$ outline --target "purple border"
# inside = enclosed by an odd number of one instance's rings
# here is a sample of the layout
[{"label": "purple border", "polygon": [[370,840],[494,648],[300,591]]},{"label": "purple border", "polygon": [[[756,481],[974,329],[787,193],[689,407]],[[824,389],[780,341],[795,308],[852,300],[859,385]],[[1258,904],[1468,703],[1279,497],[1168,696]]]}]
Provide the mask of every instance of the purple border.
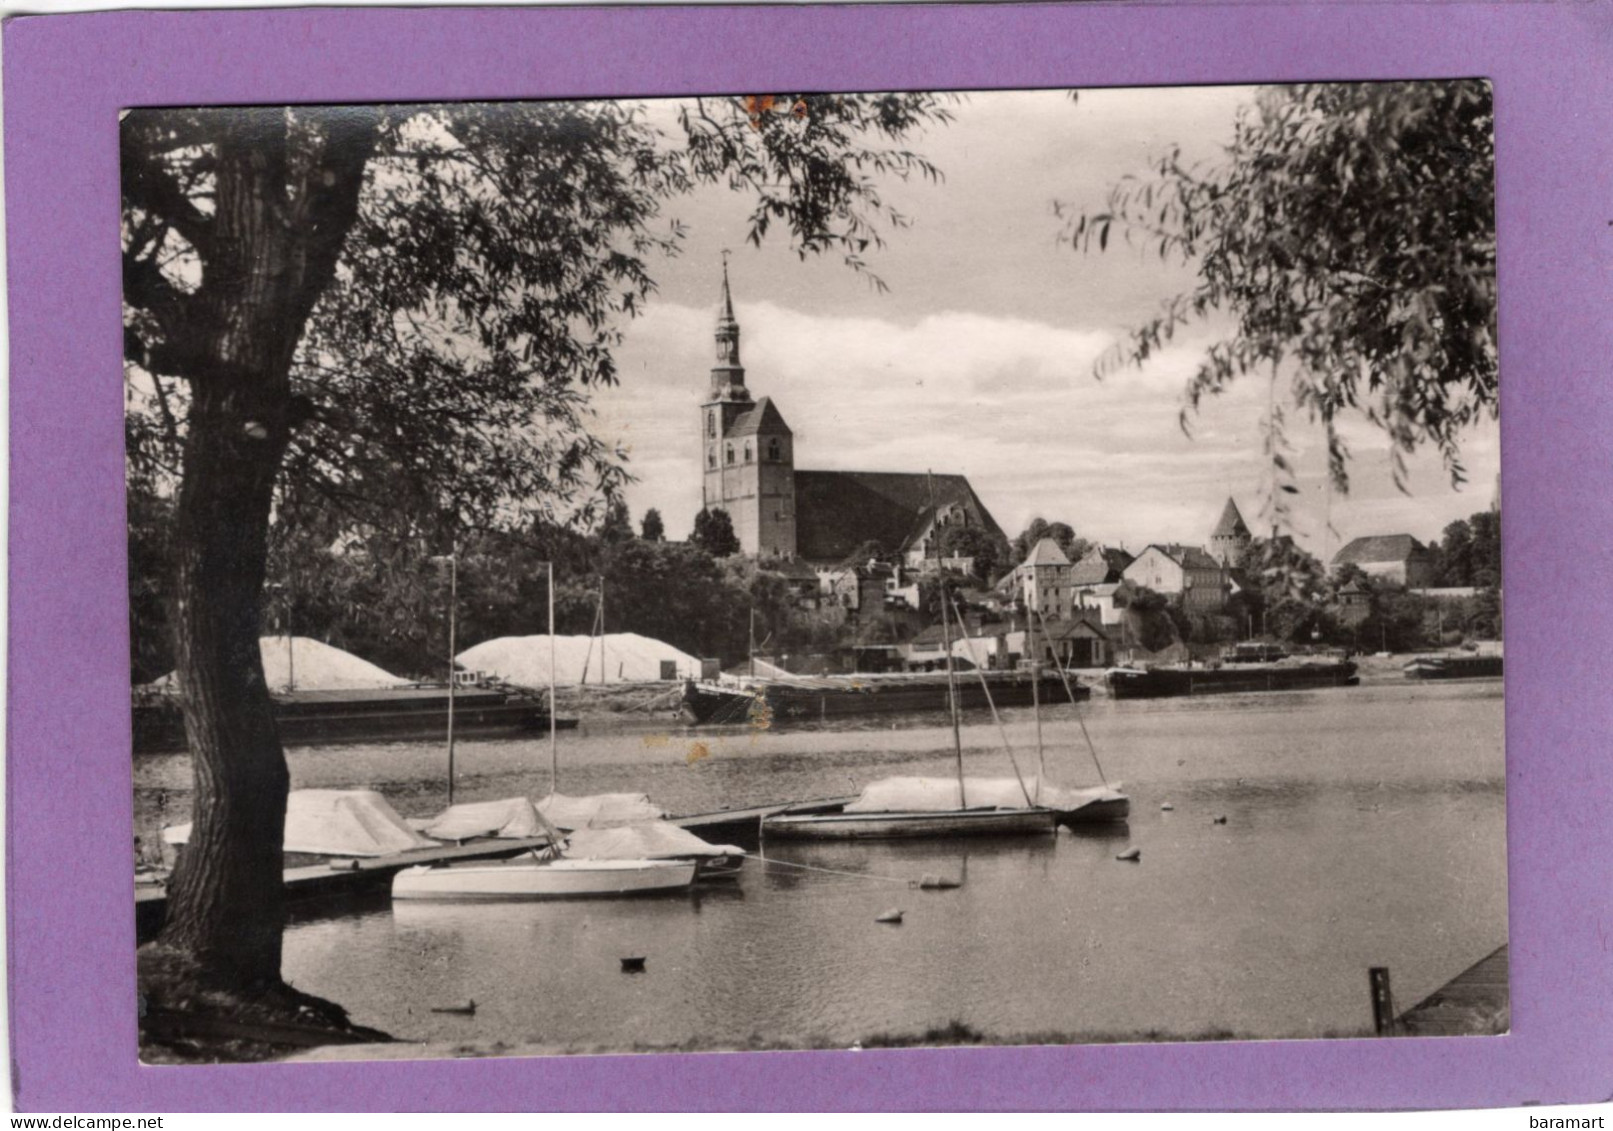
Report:
[{"label": "purple border", "polygon": [[[1612,603],[1613,557],[1605,547],[1613,399],[1605,391],[1613,343],[1613,50],[1613,8],[1606,4],[1390,3],[1368,5],[966,6],[134,12],[18,18],[4,28],[12,383],[8,913],[14,1085],[18,1110],[476,1109],[1239,1109],[1465,1107],[1604,1100],[1613,1090],[1613,819],[1613,721],[1606,674]],[[498,98],[771,89],[977,88],[1469,76],[1493,78],[1497,105],[1508,566],[1508,723],[1513,1035],[1494,1039],[768,1054],[148,1069],[136,1065],[127,815],[130,811],[122,481],[116,110],[125,105]]]}]

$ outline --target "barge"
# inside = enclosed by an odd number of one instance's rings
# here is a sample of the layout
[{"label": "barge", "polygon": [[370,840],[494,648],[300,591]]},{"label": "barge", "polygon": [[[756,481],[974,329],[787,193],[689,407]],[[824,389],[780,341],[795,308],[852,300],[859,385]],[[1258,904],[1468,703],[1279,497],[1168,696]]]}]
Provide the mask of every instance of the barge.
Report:
[{"label": "barge", "polygon": [[1357,668],[1353,662],[1252,665],[1241,664],[1234,667],[1165,667],[1148,669],[1116,668],[1109,671],[1106,681],[1114,698],[1123,699],[1290,690],[1294,689],[1354,685],[1358,683]]},{"label": "barge", "polygon": [[1403,670],[1407,679],[1454,679],[1499,678],[1503,676],[1503,657],[1499,655],[1433,655],[1417,657],[1405,664]]},{"label": "barge", "polygon": [[[804,721],[871,714],[945,712],[948,708],[947,676],[940,673],[895,673],[761,679],[743,677],[728,683],[686,682],[682,705],[682,717],[691,724]],[[1090,690],[1072,682],[1068,691],[1059,675],[1044,673],[1036,680],[1029,671],[987,671],[959,679],[956,691],[959,709],[1031,706],[1038,696],[1043,703],[1055,704],[1090,698]]]},{"label": "barge", "polygon": [[[442,740],[447,730],[449,692],[445,685],[359,690],[302,690],[273,693],[277,728],[283,744],[300,746],[387,741]],[[502,737],[546,733],[550,717],[544,700],[511,688],[477,686],[456,688],[454,694],[454,731],[457,738]],[[182,752],[187,748],[182,710],[177,695],[165,692],[138,695],[132,705],[134,754]],[[576,728],[576,718],[556,718],[557,729]]]}]

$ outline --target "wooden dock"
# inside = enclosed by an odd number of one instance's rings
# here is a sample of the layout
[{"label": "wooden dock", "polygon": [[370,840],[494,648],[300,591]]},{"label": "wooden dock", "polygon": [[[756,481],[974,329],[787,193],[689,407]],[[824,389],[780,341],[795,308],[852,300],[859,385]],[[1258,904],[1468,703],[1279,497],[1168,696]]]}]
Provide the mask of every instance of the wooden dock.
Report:
[{"label": "wooden dock", "polygon": [[[327,898],[357,895],[385,889],[395,873],[415,865],[507,858],[547,844],[547,837],[500,840],[480,840],[458,845],[446,845],[375,857],[347,859],[286,869],[283,874],[288,903],[297,904]],[[801,803],[784,803],[669,818],[669,822],[715,842],[731,842],[749,850],[757,845],[761,819],[772,814],[799,807]],[[137,883],[135,893],[137,942],[146,942],[161,928],[166,912],[166,888],[159,883]],[[806,804],[826,806],[844,798]]]},{"label": "wooden dock", "polygon": [[1431,1036],[1483,1035],[1505,1033],[1509,1030],[1510,1008],[1508,946],[1503,945],[1397,1018],[1396,1035]]}]

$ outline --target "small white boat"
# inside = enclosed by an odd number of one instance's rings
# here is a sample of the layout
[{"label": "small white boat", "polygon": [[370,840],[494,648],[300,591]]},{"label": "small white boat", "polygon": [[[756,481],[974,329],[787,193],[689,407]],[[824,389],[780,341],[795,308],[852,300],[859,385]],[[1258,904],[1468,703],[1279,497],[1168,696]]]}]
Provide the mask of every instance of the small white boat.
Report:
[{"label": "small white boat", "polygon": [[599,860],[543,859],[527,856],[511,860],[435,867],[417,866],[395,874],[392,887],[393,900],[484,900],[602,898],[660,894],[688,889],[693,883],[697,867],[693,860]]}]

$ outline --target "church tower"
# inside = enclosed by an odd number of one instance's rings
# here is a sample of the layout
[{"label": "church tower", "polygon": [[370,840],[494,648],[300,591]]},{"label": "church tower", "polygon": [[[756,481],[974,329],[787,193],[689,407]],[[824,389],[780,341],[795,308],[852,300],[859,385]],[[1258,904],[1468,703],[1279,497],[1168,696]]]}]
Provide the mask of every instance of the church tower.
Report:
[{"label": "church tower", "polygon": [[765,558],[794,558],[796,548],[793,434],[769,397],[754,402],[745,384],[745,372],[740,359],[740,330],[733,311],[725,252],[721,302],[715,335],[716,359],[702,411],[703,506],[708,509],[722,508],[729,514],[743,554]]},{"label": "church tower", "polygon": [[1209,554],[1224,566],[1236,566],[1252,539],[1251,533],[1233,499],[1229,496],[1219,520],[1210,537]]}]

